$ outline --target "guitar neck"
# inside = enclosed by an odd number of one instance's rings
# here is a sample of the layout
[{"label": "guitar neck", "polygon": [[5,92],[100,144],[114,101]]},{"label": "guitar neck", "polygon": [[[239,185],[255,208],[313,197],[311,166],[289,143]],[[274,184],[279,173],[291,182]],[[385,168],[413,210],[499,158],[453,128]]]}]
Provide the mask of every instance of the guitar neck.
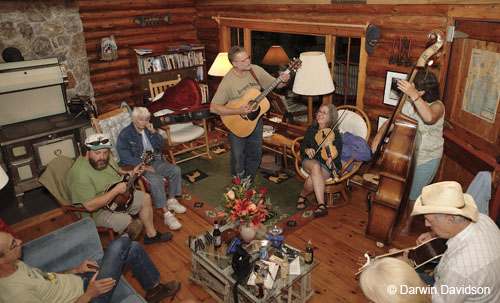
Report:
[{"label": "guitar neck", "polygon": [[[279,77],[275,79],[271,85],[262,92],[261,93],[256,99],[255,97],[255,101],[258,103],[262,100],[275,88],[282,82],[283,82],[283,80],[280,75]],[[291,72],[288,69],[283,73],[287,74]]]}]

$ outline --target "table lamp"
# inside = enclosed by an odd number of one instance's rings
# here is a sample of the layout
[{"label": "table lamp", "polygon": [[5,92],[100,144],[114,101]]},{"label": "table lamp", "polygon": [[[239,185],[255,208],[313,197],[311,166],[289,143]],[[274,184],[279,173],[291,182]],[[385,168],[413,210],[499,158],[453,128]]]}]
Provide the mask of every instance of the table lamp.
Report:
[{"label": "table lamp", "polygon": [[285,51],[280,45],[274,45],[270,47],[262,60],[262,64],[271,65],[276,65],[283,66],[288,64],[290,60]]},{"label": "table lamp", "polygon": [[233,67],[228,58],[228,53],[226,52],[221,52],[223,53],[219,53],[213,63],[208,72],[208,75],[222,77],[226,75],[229,70]]},{"label": "table lamp", "polygon": [[312,124],[312,97],[332,93],[335,89],[332,78],[324,52],[305,52],[300,54],[300,58],[302,62],[301,68],[297,71],[292,91],[297,94],[308,96],[308,124]]},{"label": "table lamp", "polygon": [[8,182],[9,178],[5,171],[4,171],[3,167],[0,166],[0,189],[2,189]]}]

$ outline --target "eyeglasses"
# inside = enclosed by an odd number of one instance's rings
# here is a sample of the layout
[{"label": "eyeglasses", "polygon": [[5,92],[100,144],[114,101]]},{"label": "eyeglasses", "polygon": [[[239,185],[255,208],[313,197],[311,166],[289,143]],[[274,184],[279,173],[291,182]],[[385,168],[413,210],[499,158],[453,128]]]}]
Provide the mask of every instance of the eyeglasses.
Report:
[{"label": "eyeglasses", "polygon": [[321,114],[324,115],[328,115],[328,112],[320,111],[319,112],[318,110],[317,115]]},{"label": "eyeglasses", "polygon": [[99,140],[87,143],[88,145],[97,146],[103,144],[107,144],[109,141],[109,139],[99,139]]},{"label": "eyeglasses", "polygon": [[249,56],[243,59],[244,60],[236,61],[237,62],[244,62],[248,60],[249,62],[251,58],[251,56]]},{"label": "eyeglasses", "polygon": [[6,254],[13,250],[20,245],[21,241],[17,241],[16,238],[13,238],[11,243],[8,248],[4,253],[5,254]]}]

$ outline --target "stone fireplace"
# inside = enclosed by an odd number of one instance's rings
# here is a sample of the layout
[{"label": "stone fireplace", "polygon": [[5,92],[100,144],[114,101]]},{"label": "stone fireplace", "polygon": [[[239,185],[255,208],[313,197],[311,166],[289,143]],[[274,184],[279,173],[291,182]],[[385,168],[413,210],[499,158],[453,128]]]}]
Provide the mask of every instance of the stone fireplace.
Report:
[{"label": "stone fireplace", "polygon": [[[94,97],[93,88],[90,79],[89,68],[82,23],[79,14],[79,7],[76,0],[7,0],[0,3],[0,52],[9,47],[14,47],[20,50],[25,60],[30,60],[57,57],[59,61],[66,69],[69,83],[66,90],[68,100],[76,95],[89,96]],[[0,63],[5,62],[0,57]]]}]

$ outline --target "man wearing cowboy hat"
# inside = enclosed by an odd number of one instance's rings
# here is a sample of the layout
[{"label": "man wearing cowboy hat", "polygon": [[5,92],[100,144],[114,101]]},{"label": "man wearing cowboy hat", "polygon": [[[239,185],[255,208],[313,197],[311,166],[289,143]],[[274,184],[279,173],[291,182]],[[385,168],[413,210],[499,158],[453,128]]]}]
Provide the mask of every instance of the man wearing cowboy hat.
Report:
[{"label": "man wearing cowboy hat", "polygon": [[469,194],[463,193],[461,185],[454,181],[445,181],[429,185],[423,188],[422,193],[417,199],[411,216],[424,215],[426,226],[430,227],[432,231],[420,235],[417,240],[417,245],[436,236],[447,239],[447,249],[435,270],[434,292],[432,292],[432,302],[500,302],[500,231],[496,225],[488,216],[479,213],[473,198]]},{"label": "man wearing cowboy hat", "polygon": [[[173,238],[170,232],[162,233],[156,230],[153,223],[153,209],[151,196],[144,192],[136,190],[133,194],[133,200],[127,212],[114,212],[105,208],[118,195],[127,191],[127,182],[122,182],[122,174],[127,173],[120,169],[110,151],[111,145],[109,137],[105,134],[92,134],[85,141],[85,155],[77,158],[66,177],[66,184],[73,204],[81,204],[87,210],[94,212],[93,218],[97,226],[110,228],[119,233],[128,233],[133,241],[141,234],[143,224],[145,229],[144,244],[151,244],[157,242],[164,242]],[[138,164],[130,173],[142,174],[144,169]],[[131,215],[138,215],[139,219],[133,220]],[[112,184],[117,184],[111,189]]]}]

